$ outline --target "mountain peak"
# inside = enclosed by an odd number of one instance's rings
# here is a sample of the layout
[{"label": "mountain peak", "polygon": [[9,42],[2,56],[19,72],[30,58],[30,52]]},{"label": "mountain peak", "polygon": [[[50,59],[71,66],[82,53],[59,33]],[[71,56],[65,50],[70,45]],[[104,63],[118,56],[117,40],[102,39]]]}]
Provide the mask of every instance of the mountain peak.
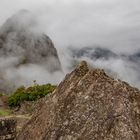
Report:
[{"label": "mountain peak", "polygon": [[88,69],[89,71],[88,66],[86,61],[80,61],[82,62],[78,65],[77,66],[75,70],[77,74],[77,75],[81,76],[85,75],[88,71]]},{"label": "mountain peak", "polygon": [[3,24],[1,28],[0,33],[1,34],[7,33],[7,34],[11,32],[15,32],[20,31],[20,32],[26,30],[28,30],[35,27],[36,25],[37,27],[37,22],[35,17],[30,11],[26,10],[21,10],[19,11],[11,17],[7,19],[5,23]]},{"label": "mountain peak", "polygon": [[[36,63],[40,64],[45,63],[51,66],[51,65],[47,63],[49,62],[51,58],[51,64],[54,60],[54,66],[56,66],[56,64],[59,68],[51,68],[51,70],[60,69],[60,63],[58,59],[58,57],[56,49],[53,44],[53,43],[49,37],[43,33],[39,33],[39,35],[36,31],[35,33],[33,27],[36,26],[36,20],[34,16],[32,16],[32,13],[27,10],[21,10],[6,21],[0,29],[0,52],[1,56],[6,57],[12,56],[20,58],[19,59],[19,63],[24,63],[29,64],[27,63],[38,64]],[[55,63],[55,58],[58,61]]]}]

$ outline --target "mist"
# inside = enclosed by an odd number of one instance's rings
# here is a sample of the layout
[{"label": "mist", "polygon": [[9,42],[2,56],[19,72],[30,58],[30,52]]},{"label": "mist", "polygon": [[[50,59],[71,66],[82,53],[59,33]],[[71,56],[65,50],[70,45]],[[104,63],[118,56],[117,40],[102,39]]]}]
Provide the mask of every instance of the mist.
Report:
[{"label": "mist", "polygon": [[[50,82],[54,83],[58,83],[62,80],[66,73],[70,71],[71,64],[73,60],[69,47],[79,49],[79,50],[84,47],[89,46],[93,48],[98,45],[102,48],[106,48],[114,52],[118,55],[121,56],[121,55],[130,56],[140,51],[140,0],[105,0],[63,0],[47,0],[35,0],[37,1],[29,0],[14,0],[10,1],[6,0],[1,0],[0,5],[0,26],[10,17],[18,11],[22,9],[26,9],[32,12],[34,16],[38,22],[37,24],[38,28],[33,28],[38,32],[42,32],[48,35],[52,40],[58,52],[59,57],[62,65],[63,73],[57,72],[53,75],[47,72],[42,66],[38,65],[28,65],[18,68],[19,69],[13,67],[13,64],[20,60],[16,58],[8,59],[0,61],[0,65],[2,65],[2,68],[6,67],[5,77],[9,82],[13,81],[18,86],[22,84],[29,85],[31,81],[36,80],[39,84]],[[87,56],[83,56],[77,59],[78,61],[83,60],[87,60],[93,67],[97,67],[106,69],[110,68],[111,71],[115,73],[116,77],[126,81],[130,83],[130,84],[139,88],[140,87],[139,70],[140,66],[138,62],[134,63],[128,60],[121,57],[115,58],[117,59],[111,58],[107,60],[100,59],[94,60]]]},{"label": "mist", "polygon": [[99,44],[103,45],[120,52],[124,51],[125,52],[131,53],[138,50],[140,41],[139,42],[140,29],[139,31],[140,26],[139,25],[140,21],[139,19],[140,15],[139,0],[133,0],[135,1],[127,0],[93,0],[95,1],[89,0],[59,0],[59,2],[55,0],[47,0],[49,1],[41,0],[35,0],[37,1],[29,0],[14,0],[10,1],[6,0],[1,0],[0,13],[1,24],[9,17],[13,14],[22,9],[26,9],[32,11],[37,17],[40,24],[40,28],[50,36],[57,47],[65,47],[69,45],[80,46]]}]

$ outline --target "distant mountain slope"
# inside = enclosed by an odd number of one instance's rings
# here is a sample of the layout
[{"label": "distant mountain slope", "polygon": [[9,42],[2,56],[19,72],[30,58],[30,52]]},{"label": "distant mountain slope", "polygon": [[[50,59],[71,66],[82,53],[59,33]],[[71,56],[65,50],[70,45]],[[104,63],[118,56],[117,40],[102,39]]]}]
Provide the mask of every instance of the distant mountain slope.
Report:
[{"label": "distant mountain slope", "polygon": [[79,57],[88,57],[92,59],[105,59],[106,60],[112,57],[116,57],[119,56],[110,50],[105,48],[97,47],[84,47],[80,49],[75,49],[73,48],[71,49],[73,53],[74,56]]},{"label": "distant mountain slope", "polygon": [[68,50],[70,50],[71,58],[71,68],[82,60],[85,60],[89,62],[93,67],[100,68],[104,69],[106,72],[115,78],[119,78],[120,79],[128,82],[134,86],[140,88],[140,51],[130,55],[126,54],[118,53],[114,52],[110,49],[108,48],[104,48],[100,46],[93,46],[89,47],[84,47],[82,48],[72,47]]},{"label": "distant mountain slope", "polygon": [[28,64],[28,63],[44,65],[47,69],[47,70],[51,72],[59,70],[61,70],[61,67],[57,52],[52,42],[48,36],[44,34],[39,32],[37,28],[36,29],[37,24],[34,18],[30,12],[25,10],[22,10],[7,20],[4,24],[0,29],[0,57],[18,57],[18,61],[16,65]]}]

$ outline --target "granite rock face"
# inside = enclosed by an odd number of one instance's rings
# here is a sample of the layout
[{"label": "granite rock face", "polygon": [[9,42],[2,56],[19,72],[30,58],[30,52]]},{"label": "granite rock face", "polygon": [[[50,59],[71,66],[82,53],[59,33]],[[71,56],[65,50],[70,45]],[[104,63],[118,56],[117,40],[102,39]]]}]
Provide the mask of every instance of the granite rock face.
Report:
[{"label": "granite rock face", "polygon": [[66,76],[63,82],[61,82],[57,89],[51,94],[39,102],[32,118],[23,128],[22,132],[18,135],[18,140],[139,140],[140,138],[140,91],[137,89],[132,87],[126,83],[119,80],[115,80],[110,77],[106,75],[104,71],[99,69],[89,69],[86,62],[82,61],[76,68],[76,69]]}]

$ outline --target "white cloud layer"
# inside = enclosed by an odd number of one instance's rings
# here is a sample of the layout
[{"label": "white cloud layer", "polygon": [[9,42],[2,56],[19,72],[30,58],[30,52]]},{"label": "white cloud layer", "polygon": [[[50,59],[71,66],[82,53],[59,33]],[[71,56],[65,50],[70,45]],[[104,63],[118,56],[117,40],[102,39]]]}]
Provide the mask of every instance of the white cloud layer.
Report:
[{"label": "white cloud layer", "polygon": [[21,9],[26,9],[30,10],[35,13],[38,17],[42,30],[49,34],[55,43],[56,47],[64,47],[70,45],[76,45],[81,46],[97,44],[103,45],[120,52],[126,52],[131,53],[140,49],[140,1],[138,0],[93,0],[46,0],[13,0],[11,1],[7,0],[0,0],[0,20],[1,18],[0,25],[10,16],[16,12]]}]

